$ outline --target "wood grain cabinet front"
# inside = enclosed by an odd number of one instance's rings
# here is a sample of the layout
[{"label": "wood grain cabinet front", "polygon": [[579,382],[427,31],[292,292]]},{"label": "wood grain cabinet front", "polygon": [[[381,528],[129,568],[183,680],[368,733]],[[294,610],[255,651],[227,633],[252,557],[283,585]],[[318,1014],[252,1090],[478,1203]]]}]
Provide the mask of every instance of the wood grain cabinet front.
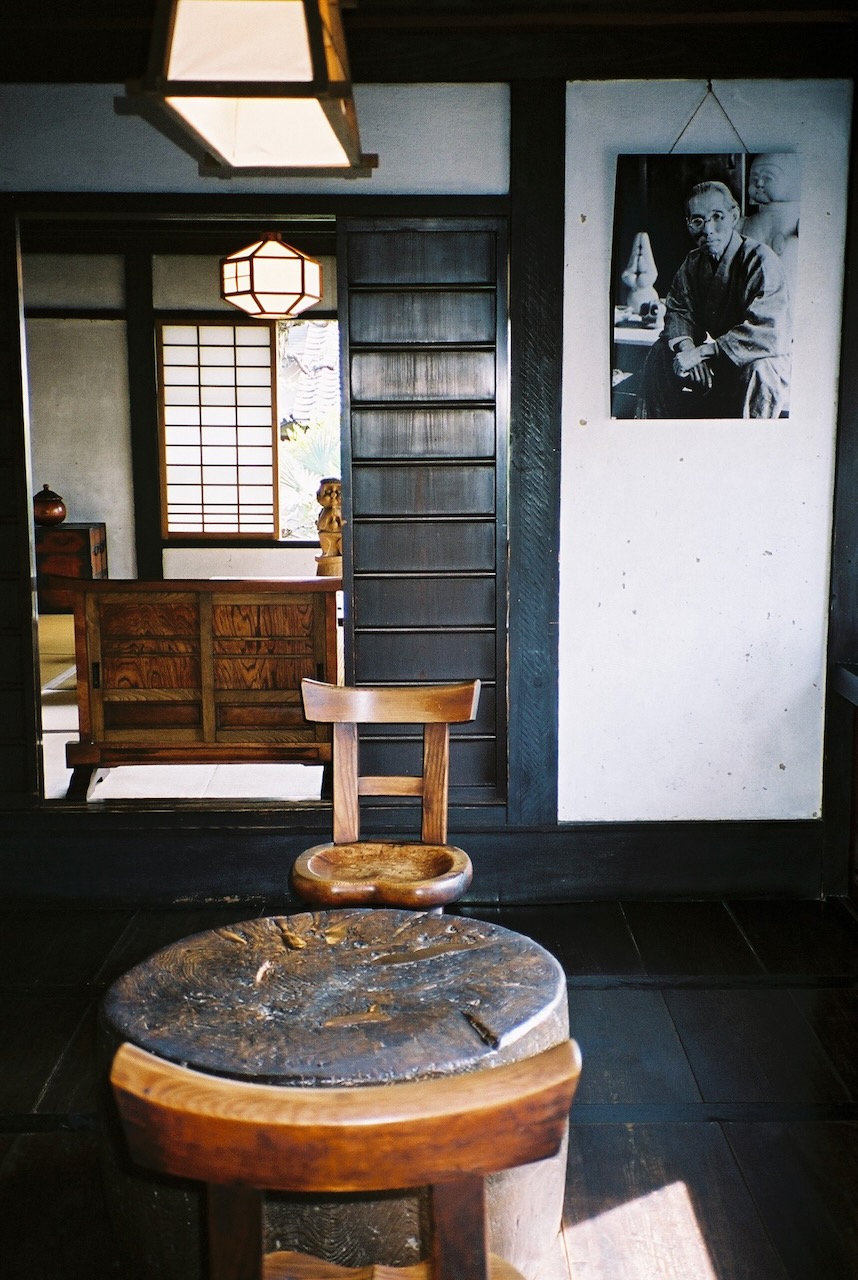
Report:
[{"label": "wood grain cabinet front", "polygon": [[338,682],[337,595],[342,583],[333,577],[272,581],[92,582],[75,590],[75,630],[80,740],[67,746],[67,762],[75,771],[71,789],[84,792],[95,767],[123,764],[279,761],[330,762],[330,728],[305,721],[299,685],[304,677]]},{"label": "wood grain cabinet front", "polygon": [[39,608],[41,613],[69,613],[73,611],[75,598],[74,583],[66,590],[56,580],[67,577],[76,580],[99,580],[108,577],[106,530],[105,523],[64,523],[53,526],[35,526],[35,543]]}]

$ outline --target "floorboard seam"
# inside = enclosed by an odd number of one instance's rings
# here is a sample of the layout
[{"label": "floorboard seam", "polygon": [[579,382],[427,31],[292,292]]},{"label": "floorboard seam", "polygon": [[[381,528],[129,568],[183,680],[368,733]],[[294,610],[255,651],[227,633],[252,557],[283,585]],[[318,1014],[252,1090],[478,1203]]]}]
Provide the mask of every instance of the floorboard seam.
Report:
[{"label": "floorboard seam", "polygon": [[721,1102],[701,1102],[681,1103],[574,1103],[571,1115],[571,1124],[661,1124],[666,1123],[689,1124],[712,1123],[855,1123],[858,1119],[858,1103],[850,1101],[811,1104],[785,1101]]},{"label": "floorboard seam", "polygon": [[11,1135],[34,1135],[58,1132],[93,1131],[101,1128],[102,1118],[96,1113],[33,1113],[0,1115],[0,1134]]},{"label": "floorboard seam", "polygon": [[858,974],[809,975],[805,974],[749,975],[716,974],[712,975],[586,975],[567,972],[567,984],[578,989],[672,990],[693,989],[707,990],[711,989],[740,990],[744,989],[775,990],[794,988],[826,990],[858,986]]}]

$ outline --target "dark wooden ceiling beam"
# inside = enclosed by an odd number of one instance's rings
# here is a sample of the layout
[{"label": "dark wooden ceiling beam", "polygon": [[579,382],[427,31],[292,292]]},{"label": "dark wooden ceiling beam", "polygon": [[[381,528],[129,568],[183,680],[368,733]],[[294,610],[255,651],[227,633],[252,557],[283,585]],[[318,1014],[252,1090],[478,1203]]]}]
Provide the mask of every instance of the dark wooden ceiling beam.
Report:
[{"label": "dark wooden ceiling beam", "polygon": [[817,77],[854,76],[858,49],[855,24],[775,24],[757,29],[724,25],[693,29],[685,26],[586,27],[499,33],[488,39],[482,31],[422,31],[418,40],[409,32],[386,31],[382,40],[372,30],[356,30],[348,37],[354,82],[510,81],[514,79],[587,79]]},{"label": "dark wooden ceiling beam", "polygon": [[[570,79],[664,76],[837,76],[854,74],[858,5],[815,7],[802,0],[748,7],[739,0],[722,0],[717,7],[689,9],[688,0],[641,0],[633,8],[627,0],[539,0],[532,11],[515,0],[361,0],[343,15],[355,82],[507,80],[554,77]],[[81,0],[71,6],[63,0],[8,0],[0,9],[0,83],[123,83],[144,74],[155,0]]]},{"label": "dark wooden ceiling beam", "polygon": [[818,23],[848,25],[856,22],[858,9],[846,7],[825,8],[805,6],[793,8],[788,5],[775,7],[747,9],[740,5],[725,5],[716,10],[692,11],[673,5],[620,10],[607,6],[595,6],[585,11],[572,8],[536,12],[525,10],[503,12],[415,11],[406,4],[400,10],[379,12],[358,9],[343,18],[347,32],[362,30],[451,30],[475,29],[489,33],[507,30],[527,31],[592,27],[683,26],[691,28],[728,25],[747,26]]}]

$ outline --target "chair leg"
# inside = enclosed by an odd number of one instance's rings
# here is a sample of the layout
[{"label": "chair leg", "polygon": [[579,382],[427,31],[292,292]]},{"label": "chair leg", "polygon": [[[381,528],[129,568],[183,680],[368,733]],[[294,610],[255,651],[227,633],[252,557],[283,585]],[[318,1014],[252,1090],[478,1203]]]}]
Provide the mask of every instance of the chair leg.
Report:
[{"label": "chair leg", "polygon": [[447,839],[449,781],[449,724],[432,723],[424,725],[424,746],[423,763],[424,785],[422,815],[421,838],[424,842],[432,844],[445,844]]},{"label": "chair leg", "polygon": [[263,1194],[255,1189],[207,1184],[207,1214],[210,1280],[262,1280],[263,1225]]},{"label": "chair leg", "polygon": [[359,746],[357,725],[353,723],[335,723],[333,728],[333,839],[335,844],[355,842],[359,840],[360,815],[359,806]]},{"label": "chair leg", "polygon": [[467,1176],[454,1181],[433,1185],[431,1189],[432,1242],[431,1271],[433,1280],[488,1280],[488,1262],[486,1231],[485,1185],[483,1177]]}]

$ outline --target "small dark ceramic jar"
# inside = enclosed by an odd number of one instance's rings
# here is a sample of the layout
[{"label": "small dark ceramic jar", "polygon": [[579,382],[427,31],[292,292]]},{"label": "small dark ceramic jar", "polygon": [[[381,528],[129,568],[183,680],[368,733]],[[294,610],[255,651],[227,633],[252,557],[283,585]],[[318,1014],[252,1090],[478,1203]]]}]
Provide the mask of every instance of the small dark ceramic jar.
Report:
[{"label": "small dark ceramic jar", "polygon": [[58,525],[66,518],[67,510],[62,498],[45,484],[40,492],[34,496],[34,520],[36,524],[44,526]]}]

